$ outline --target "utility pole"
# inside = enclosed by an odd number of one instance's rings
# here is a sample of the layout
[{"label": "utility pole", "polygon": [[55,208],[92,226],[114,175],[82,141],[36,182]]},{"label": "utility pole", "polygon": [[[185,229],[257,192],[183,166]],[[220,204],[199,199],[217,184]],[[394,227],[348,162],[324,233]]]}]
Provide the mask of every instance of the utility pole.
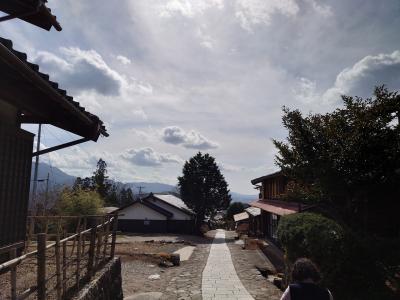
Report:
[{"label": "utility pole", "polygon": [[142,191],[142,187],[144,189],[146,188],[143,186],[139,186],[137,187],[139,190],[139,199],[141,200]]},{"label": "utility pole", "polygon": [[[39,159],[39,155],[36,155],[35,160],[34,177],[33,181],[32,200],[32,205],[35,210],[36,202],[36,195],[37,185],[38,169]],[[36,152],[39,152],[40,150],[41,129],[42,124],[39,124],[38,130],[37,143],[36,148]]]}]

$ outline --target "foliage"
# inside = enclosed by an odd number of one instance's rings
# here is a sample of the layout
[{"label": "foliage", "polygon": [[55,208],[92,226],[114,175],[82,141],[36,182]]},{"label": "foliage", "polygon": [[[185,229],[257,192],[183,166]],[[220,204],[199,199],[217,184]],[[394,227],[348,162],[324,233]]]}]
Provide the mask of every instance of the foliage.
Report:
[{"label": "foliage", "polygon": [[337,299],[393,299],[394,296],[385,285],[386,276],[383,272],[383,269],[378,261],[375,244],[368,240],[364,240],[352,233],[349,229],[342,226],[330,219],[313,213],[301,213],[285,216],[280,220],[278,228],[278,239],[285,251],[286,256],[290,265],[298,258],[303,257],[307,257],[314,261],[320,268],[323,275],[323,285],[329,287]]},{"label": "foliage", "polygon": [[75,216],[80,215],[94,215],[98,213],[100,208],[103,207],[103,201],[99,194],[95,191],[79,189],[72,190],[67,188],[63,190],[60,196],[60,199],[57,206],[57,210],[59,215],[71,215]]},{"label": "foliage", "polygon": [[276,158],[276,162],[287,176],[304,185],[312,185],[321,199],[341,209],[348,223],[359,228],[360,221],[364,223],[363,229],[374,229],[384,225],[383,219],[371,219],[372,214],[368,211],[380,209],[386,205],[394,209],[388,211],[376,213],[375,216],[381,214],[392,228],[398,225],[397,216],[390,211],[396,211],[395,207],[399,208],[399,203],[392,201],[400,192],[400,129],[399,121],[400,115],[400,96],[395,92],[390,92],[383,86],[375,89],[375,97],[370,99],[364,99],[357,97],[342,96],[344,105],[331,113],[321,114],[311,114],[305,117],[299,110],[291,110],[284,108],[283,124],[288,130],[287,142],[273,141],[279,152]]},{"label": "foliage", "polygon": [[226,218],[231,220],[233,219],[233,215],[243,212],[246,207],[242,202],[234,202],[230,204],[227,210],[226,217]]},{"label": "foliage", "polygon": [[101,157],[97,163],[97,167],[92,177],[92,181],[95,188],[99,194],[103,199],[106,199],[109,193],[111,186],[112,185],[108,182],[107,169],[107,164]]},{"label": "foliage", "polygon": [[121,206],[124,206],[129,204],[133,202],[134,200],[134,195],[131,188],[126,188],[128,189],[122,188],[119,194],[119,202]]},{"label": "foliage", "polygon": [[97,163],[96,169],[91,177],[84,177],[86,178],[77,177],[74,183],[73,188],[75,190],[97,191],[100,196],[104,201],[107,206],[120,206],[121,202],[120,201],[121,196],[119,191],[117,185],[113,183],[108,179],[107,172],[107,164],[101,157]]},{"label": "foliage", "polygon": [[216,163],[214,158],[208,154],[203,155],[200,151],[188,161],[185,162],[183,169],[183,175],[177,179],[182,199],[188,207],[196,213],[197,227],[200,228],[201,224],[205,217],[213,215],[219,210],[225,209],[229,206],[231,199],[229,194],[228,185],[225,179]]}]

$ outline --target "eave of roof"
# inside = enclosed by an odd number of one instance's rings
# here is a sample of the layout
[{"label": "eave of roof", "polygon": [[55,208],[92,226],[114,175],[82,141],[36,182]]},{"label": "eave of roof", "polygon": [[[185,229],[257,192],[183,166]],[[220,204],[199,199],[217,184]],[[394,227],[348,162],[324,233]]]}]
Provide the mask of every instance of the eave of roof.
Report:
[{"label": "eave of roof", "polygon": [[251,183],[254,185],[261,182],[266,179],[282,176],[284,176],[282,172],[283,171],[278,171],[261,177],[259,177],[251,180]]},{"label": "eave of roof", "polygon": [[185,213],[191,216],[195,214],[191,211],[174,205],[156,196],[158,195],[151,193],[149,195],[144,198],[143,199],[143,200],[147,200],[153,197],[162,202],[167,204],[168,205]]},{"label": "eave of roof", "polygon": [[259,199],[261,200],[257,200],[250,203],[251,206],[260,208],[262,210],[281,216],[296,213],[303,210],[307,208],[308,206],[299,203],[283,201],[279,200],[273,200]]},{"label": "eave of roof", "polygon": [[50,9],[44,4],[47,0],[7,0],[0,0],[0,10],[10,15],[8,19],[14,18],[18,18],[22,20],[49,31],[53,26],[57,31],[61,31],[62,29],[60,25],[57,21],[55,16],[52,14]]},{"label": "eave of roof", "polygon": [[107,132],[101,120],[96,116],[88,112],[69,96],[66,93],[66,91],[58,88],[58,84],[49,80],[49,75],[39,72],[39,66],[31,63],[27,61],[27,55],[13,49],[13,45],[11,41],[6,39],[0,38],[0,95],[4,101],[8,101],[22,110],[24,114],[20,116],[20,123],[47,123],[71,132],[94,141],[97,140],[100,134],[108,136]]},{"label": "eave of roof", "polygon": [[174,214],[170,212],[161,207],[154,204],[143,199],[141,200],[136,200],[133,202],[124,206],[119,208],[117,211],[121,211],[125,209],[138,203],[142,204],[146,206],[167,217],[167,218],[171,218],[173,215]]}]

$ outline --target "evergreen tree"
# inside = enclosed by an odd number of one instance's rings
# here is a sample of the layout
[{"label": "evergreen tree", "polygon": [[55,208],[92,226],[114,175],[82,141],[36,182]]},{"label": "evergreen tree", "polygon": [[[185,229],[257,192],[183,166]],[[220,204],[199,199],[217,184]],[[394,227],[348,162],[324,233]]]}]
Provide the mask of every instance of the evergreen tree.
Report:
[{"label": "evergreen tree", "polygon": [[220,171],[213,157],[208,154],[203,155],[200,151],[188,161],[185,162],[183,169],[183,175],[178,178],[178,185],[180,190],[180,194],[184,202],[189,208],[193,210],[196,215],[196,226],[198,230],[206,216],[214,215],[218,210],[225,209],[229,206],[231,199],[229,194],[228,185]]},{"label": "evergreen tree", "polygon": [[109,181],[108,183],[107,169],[107,165],[106,163],[101,157],[97,163],[97,167],[92,177],[92,181],[95,188],[99,194],[103,199],[106,199],[112,186],[112,185]]}]

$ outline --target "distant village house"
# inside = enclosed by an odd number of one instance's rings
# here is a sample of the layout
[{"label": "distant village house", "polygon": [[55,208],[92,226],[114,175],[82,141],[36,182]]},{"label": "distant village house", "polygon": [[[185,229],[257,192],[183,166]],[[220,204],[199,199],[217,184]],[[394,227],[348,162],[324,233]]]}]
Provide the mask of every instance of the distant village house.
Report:
[{"label": "distant village house", "polygon": [[150,193],[148,196],[137,200],[130,204],[121,208],[117,211],[119,215],[118,229],[124,232],[145,233],[193,233],[194,229],[194,214],[184,203],[181,199],[173,195],[167,194],[156,194]]}]

